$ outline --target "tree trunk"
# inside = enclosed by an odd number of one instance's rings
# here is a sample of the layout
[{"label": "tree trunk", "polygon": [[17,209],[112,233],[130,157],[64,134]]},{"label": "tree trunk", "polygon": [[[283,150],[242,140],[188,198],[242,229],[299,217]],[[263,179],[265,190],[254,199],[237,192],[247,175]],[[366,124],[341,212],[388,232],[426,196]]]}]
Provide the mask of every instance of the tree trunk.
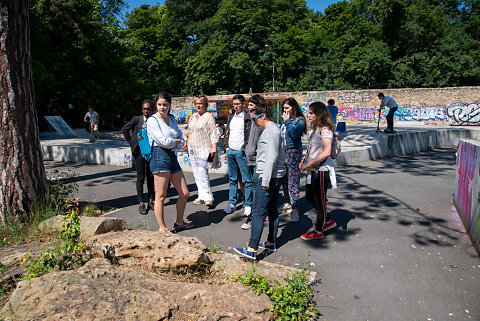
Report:
[{"label": "tree trunk", "polygon": [[14,218],[21,218],[30,211],[34,200],[38,197],[45,194],[47,186],[38,132],[37,117],[35,107],[31,63],[30,37],[28,12],[29,0],[0,0],[0,109],[1,113],[0,136],[0,223],[5,225],[5,222]]}]

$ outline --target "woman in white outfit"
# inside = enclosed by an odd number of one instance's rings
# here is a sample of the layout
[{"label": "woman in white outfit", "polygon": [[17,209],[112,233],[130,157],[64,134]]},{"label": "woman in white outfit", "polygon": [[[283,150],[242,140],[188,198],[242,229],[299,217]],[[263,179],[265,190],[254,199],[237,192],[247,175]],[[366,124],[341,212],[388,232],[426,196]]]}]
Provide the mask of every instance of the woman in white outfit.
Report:
[{"label": "woman in white outfit", "polygon": [[198,197],[193,204],[200,204],[204,203],[209,208],[213,208],[213,202],[214,200],[209,181],[208,170],[211,165],[212,160],[216,160],[217,147],[217,143],[219,139],[219,134],[216,128],[214,118],[211,113],[206,112],[208,104],[208,98],[204,95],[200,95],[195,97],[194,101],[197,112],[191,116],[188,124],[189,134],[187,143],[190,162],[195,181],[198,191]]}]

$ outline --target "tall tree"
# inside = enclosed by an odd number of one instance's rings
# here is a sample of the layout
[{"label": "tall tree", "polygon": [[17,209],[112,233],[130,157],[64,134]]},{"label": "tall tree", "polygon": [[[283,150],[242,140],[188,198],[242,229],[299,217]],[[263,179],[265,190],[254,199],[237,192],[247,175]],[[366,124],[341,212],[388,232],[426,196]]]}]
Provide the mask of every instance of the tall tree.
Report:
[{"label": "tall tree", "polygon": [[37,118],[35,107],[31,65],[29,22],[28,9],[29,5],[28,0],[0,0],[0,88],[0,107],[1,113],[0,142],[0,221],[3,225],[7,221],[14,218],[20,218],[30,210],[32,202],[38,197],[45,194],[47,186],[38,133]]}]

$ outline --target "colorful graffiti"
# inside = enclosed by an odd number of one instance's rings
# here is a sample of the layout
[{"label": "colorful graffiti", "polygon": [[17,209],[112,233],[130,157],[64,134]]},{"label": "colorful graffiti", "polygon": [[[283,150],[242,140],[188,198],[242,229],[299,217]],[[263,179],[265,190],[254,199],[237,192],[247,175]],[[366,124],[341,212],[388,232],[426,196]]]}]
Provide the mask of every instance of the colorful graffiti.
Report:
[{"label": "colorful graffiti", "polygon": [[186,122],[190,115],[191,115],[192,111],[191,109],[172,109],[172,111],[171,112],[179,124],[181,124],[186,123]]},{"label": "colorful graffiti", "polygon": [[[480,102],[474,103],[455,102],[444,106],[425,107],[409,106],[400,106],[395,114],[395,121],[402,121],[441,122],[454,122],[460,125],[465,124],[476,125],[480,125]],[[366,93],[344,93],[340,101],[339,108],[339,114],[345,121],[376,122],[378,115],[378,106],[348,106],[349,102],[369,101],[372,98]],[[213,112],[216,118],[227,118],[231,105],[227,104],[220,105],[213,103],[207,110]],[[313,101],[325,101],[327,93],[307,93],[307,101],[304,101],[301,107],[305,114],[308,112],[308,105]],[[176,109],[171,111],[179,123],[185,123],[192,113],[192,109]],[[274,108],[274,120],[281,120],[281,108]],[[388,107],[381,111],[381,120],[388,114]]]},{"label": "colorful graffiti", "polygon": [[445,108],[444,112],[447,116],[460,125],[465,124],[471,124],[480,125],[480,102],[475,103],[453,102],[455,103],[448,104]]},{"label": "colorful graffiti", "polygon": [[124,155],[124,159],[123,161],[124,165],[127,165],[132,166],[133,162],[132,157],[130,154],[125,153]]},{"label": "colorful graffiti", "polygon": [[458,214],[463,222],[464,226],[479,254],[480,254],[480,156],[480,146],[471,142],[465,141],[460,141],[457,150],[457,175],[455,195],[455,203]]},{"label": "colorful graffiti", "polygon": [[343,104],[350,104],[359,103],[357,104],[369,103],[372,99],[371,95],[367,92],[341,92],[337,97],[338,101]]},{"label": "colorful graffiti", "polygon": [[478,146],[463,141],[459,143],[457,153],[457,162],[458,180],[456,188],[455,199],[456,204],[464,216],[463,219],[465,225],[470,226],[471,222],[473,199],[473,186],[474,188],[476,170],[478,157]]},{"label": "colorful graffiti", "polygon": [[327,93],[321,92],[308,92],[307,95],[307,100],[308,102],[317,101],[322,101],[322,102],[326,101],[327,95]]}]

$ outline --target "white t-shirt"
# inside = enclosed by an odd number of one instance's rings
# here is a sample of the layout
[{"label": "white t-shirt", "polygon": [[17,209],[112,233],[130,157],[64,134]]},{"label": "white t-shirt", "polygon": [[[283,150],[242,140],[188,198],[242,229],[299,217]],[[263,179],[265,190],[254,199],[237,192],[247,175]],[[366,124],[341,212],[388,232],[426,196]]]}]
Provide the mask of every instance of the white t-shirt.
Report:
[{"label": "white t-shirt", "polygon": [[92,111],[92,113],[88,112],[86,113],[85,117],[89,117],[90,121],[90,123],[96,123],[99,115],[96,111]]},{"label": "white t-shirt", "polygon": [[240,151],[245,141],[244,138],[244,128],[245,124],[244,120],[245,116],[245,112],[243,111],[238,114],[234,114],[230,122],[229,127],[229,138],[228,145],[230,149]]},{"label": "white t-shirt", "polygon": [[[149,143],[152,144],[154,141],[154,146],[158,146],[164,148],[178,150],[182,148],[184,144],[184,141],[182,131],[178,127],[176,122],[172,116],[168,116],[169,125],[166,124],[164,120],[155,116],[150,116],[147,121],[147,131],[149,139]],[[177,143],[175,139],[179,139],[178,138],[182,140]]]},{"label": "white t-shirt", "polygon": [[398,106],[398,105],[395,100],[391,97],[389,96],[385,96],[383,100],[381,101],[381,105],[382,107],[385,106],[389,108],[393,108]]},{"label": "white t-shirt", "polygon": [[[333,132],[326,127],[322,127],[321,129],[317,130],[311,134],[310,141],[310,150],[306,160],[308,162],[316,158],[319,154],[323,152],[323,148],[322,139],[328,138],[333,140]],[[324,161],[322,165],[319,169],[323,171],[328,170],[327,166],[334,166],[332,158],[329,155],[328,158]]]}]

